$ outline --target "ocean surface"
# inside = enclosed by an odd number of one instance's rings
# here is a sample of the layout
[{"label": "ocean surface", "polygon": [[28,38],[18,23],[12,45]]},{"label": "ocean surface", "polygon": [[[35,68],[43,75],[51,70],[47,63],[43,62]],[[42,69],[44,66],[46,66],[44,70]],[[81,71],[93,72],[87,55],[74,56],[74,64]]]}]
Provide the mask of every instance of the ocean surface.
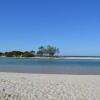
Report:
[{"label": "ocean surface", "polygon": [[85,59],[26,59],[10,58],[0,58],[0,72],[10,72],[25,73],[34,73],[49,74],[75,74],[75,75],[77,74],[86,75],[84,74],[89,75],[100,75],[100,59],[90,59],[92,60],[88,59],[89,60]]}]

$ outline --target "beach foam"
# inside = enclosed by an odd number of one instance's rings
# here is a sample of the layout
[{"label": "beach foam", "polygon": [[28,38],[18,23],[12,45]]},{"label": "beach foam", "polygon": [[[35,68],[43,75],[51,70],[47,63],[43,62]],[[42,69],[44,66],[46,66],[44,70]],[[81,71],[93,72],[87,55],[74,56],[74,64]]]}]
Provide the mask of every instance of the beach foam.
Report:
[{"label": "beach foam", "polygon": [[56,75],[50,74],[52,75],[46,74],[35,74],[11,73],[0,73],[0,100],[100,100],[100,75]]}]

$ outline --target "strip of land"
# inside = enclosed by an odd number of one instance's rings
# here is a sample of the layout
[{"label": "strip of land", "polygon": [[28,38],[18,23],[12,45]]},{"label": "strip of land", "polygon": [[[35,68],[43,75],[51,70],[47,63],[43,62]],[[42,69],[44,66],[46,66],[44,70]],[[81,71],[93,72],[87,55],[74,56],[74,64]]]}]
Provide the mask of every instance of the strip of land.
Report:
[{"label": "strip of land", "polygon": [[49,57],[44,56],[42,57],[37,56],[35,57],[0,57],[1,58],[12,58],[23,59],[27,58],[28,60],[28,58],[33,59],[61,59],[65,60],[63,59],[67,60],[65,59],[72,60],[76,60],[74,59],[79,60],[86,60],[84,59],[88,60],[90,59],[91,60],[100,60],[100,57],[95,57],[87,56],[89,57],[85,56],[87,57],[83,56],[70,56],[66,57],[60,56],[62,57],[57,56]]},{"label": "strip of land", "polygon": [[45,74],[32,74],[14,73],[5,73],[1,72],[0,75],[0,100],[100,100],[100,75],[57,75],[51,74],[53,75]]}]

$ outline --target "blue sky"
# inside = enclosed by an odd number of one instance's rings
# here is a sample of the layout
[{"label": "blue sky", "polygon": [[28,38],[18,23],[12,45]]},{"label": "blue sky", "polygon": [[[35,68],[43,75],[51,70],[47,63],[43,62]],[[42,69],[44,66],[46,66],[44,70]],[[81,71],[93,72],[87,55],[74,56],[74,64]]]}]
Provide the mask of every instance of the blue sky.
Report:
[{"label": "blue sky", "polygon": [[21,50],[37,50],[38,46],[44,45],[44,46],[49,44],[55,46],[56,46],[60,49],[61,53],[61,54],[70,55],[99,55],[100,57],[100,1],[98,0],[0,0],[0,51]]}]

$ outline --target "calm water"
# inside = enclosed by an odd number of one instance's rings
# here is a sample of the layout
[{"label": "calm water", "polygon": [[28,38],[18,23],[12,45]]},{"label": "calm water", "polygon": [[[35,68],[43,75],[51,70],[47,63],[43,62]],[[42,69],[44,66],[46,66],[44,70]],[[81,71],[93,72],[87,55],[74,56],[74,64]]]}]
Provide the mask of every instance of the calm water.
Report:
[{"label": "calm water", "polygon": [[57,60],[41,59],[43,60],[35,59],[20,59],[4,58],[0,58],[0,71],[3,72],[19,72],[32,73],[36,73],[51,74],[99,74],[100,76],[100,60],[60,60],[62,59]]}]

